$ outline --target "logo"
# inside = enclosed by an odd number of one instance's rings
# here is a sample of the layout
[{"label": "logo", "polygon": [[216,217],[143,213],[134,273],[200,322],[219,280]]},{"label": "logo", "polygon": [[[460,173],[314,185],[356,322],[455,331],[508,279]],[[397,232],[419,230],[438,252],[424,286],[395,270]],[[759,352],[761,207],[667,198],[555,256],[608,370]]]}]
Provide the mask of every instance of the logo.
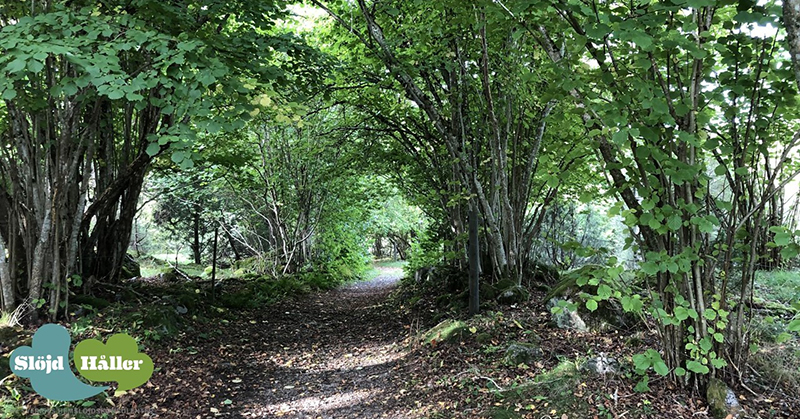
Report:
[{"label": "logo", "polygon": [[[47,399],[61,401],[71,401],[89,398],[106,390],[109,386],[93,386],[80,381],[70,368],[69,357],[71,338],[68,331],[62,326],[55,324],[45,324],[38,329],[33,337],[31,346],[21,346],[13,351],[10,358],[11,371],[18,376],[30,379],[32,389]],[[118,382],[117,391],[125,391],[139,386],[147,382],[152,375],[154,367],[153,361],[148,355],[138,352],[138,346],[133,338],[125,333],[112,335],[105,343],[95,339],[84,340],[77,344],[74,351],[74,363],[81,376],[90,381],[97,382]]]}]

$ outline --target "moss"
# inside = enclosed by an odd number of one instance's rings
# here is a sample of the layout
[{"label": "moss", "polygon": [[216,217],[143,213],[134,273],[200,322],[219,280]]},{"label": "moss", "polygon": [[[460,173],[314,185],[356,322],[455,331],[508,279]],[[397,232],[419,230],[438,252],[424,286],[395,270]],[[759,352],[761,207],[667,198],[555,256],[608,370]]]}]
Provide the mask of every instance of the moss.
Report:
[{"label": "moss", "polygon": [[78,305],[86,304],[96,309],[103,309],[108,307],[111,303],[107,300],[89,295],[76,295],[71,298],[70,303]]},{"label": "moss", "polygon": [[431,344],[436,344],[433,342],[442,342],[451,341],[456,339],[460,339],[467,329],[467,326],[465,322],[458,320],[448,319],[441,322],[437,325],[423,334],[421,339],[424,343]]},{"label": "moss", "polygon": [[564,413],[568,413],[570,418],[575,417],[591,417],[589,413],[592,407],[582,398],[575,398],[574,390],[584,379],[576,367],[576,363],[569,361],[563,361],[554,368],[546,372],[537,375],[533,381],[528,381],[507,388],[498,394],[506,406],[519,402],[534,399],[546,400],[549,409],[557,411],[552,417],[560,417]]},{"label": "moss", "polygon": [[510,287],[502,290],[501,290],[498,295],[496,299],[501,304],[516,304],[521,303],[527,301],[530,297],[530,293],[523,287],[519,285],[514,285]]},{"label": "moss", "polygon": [[5,377],[11,374],[10,363],[10,352],[9,354],[1,356],[0,357],[0,380]]},{"label": "moss", "polygon": [[713,417],[717,419],[723,419],[729,417],[737,418],[741,408],[735,396],[725,383],[716,378],[712,377],[709,381],[706,393],[709,410]]},{"label": "moss", "polygon": [[141,308],[143,326],[150,328],[160,327],[160,332],[164,335],[171,335],[177,332],[180,328],[180,319],[174,308],[170,306],[156,305],[149,305]]},{"label": "moss", "polygon": [[475,341],[480,344],[486,344],[490,342],[492,338],[491,334],[490,334],[486,332],[482,332],[475,335]]}]

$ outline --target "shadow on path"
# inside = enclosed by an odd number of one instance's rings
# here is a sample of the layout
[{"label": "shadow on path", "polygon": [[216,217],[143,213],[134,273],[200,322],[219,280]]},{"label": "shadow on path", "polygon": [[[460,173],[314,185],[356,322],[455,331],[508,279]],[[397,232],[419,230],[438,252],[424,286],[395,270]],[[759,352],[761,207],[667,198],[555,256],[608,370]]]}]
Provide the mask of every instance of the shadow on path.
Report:
[{"label": "shadow on path", "polygon": [[[407,354],[401,343],[407,336],[407,322],[386,306],[386,300],[402,276],[402,269],[379,267],[380,275],[371,280],[349,284],[340,288],[281,303],[252,312],[244,312],[235,320],[219,325],[225,332],[218,338],[194,341],[196,354],[153,354],[156,365],[162,367],[134,400],[141,400],[139,409],[151,409],[149,417],[359,418],[405,418],[410,416],[411,402],[404,399],[399,370]],[[179,390],[184,383],[185,391]]]}]

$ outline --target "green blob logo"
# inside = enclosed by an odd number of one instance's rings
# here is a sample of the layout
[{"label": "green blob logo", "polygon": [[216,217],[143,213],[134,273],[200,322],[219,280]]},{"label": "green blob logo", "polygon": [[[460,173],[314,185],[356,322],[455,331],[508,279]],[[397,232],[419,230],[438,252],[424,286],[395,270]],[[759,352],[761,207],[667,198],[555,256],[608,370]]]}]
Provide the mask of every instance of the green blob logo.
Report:
[{"label": "green blob logo", "polygon": [[147,355],[138,351],[138,345],[132,337],[126,334],[120,333],[110,337],[105,344],[95,339],[84,340],[75,347],[74,354],[74,362],[80,374],[90,381],[101,381],[105,382],[114,381],[118,382],[118,391],[125,391],[139,386],[147,382],[152,375],[154,368],[153,360]]}]

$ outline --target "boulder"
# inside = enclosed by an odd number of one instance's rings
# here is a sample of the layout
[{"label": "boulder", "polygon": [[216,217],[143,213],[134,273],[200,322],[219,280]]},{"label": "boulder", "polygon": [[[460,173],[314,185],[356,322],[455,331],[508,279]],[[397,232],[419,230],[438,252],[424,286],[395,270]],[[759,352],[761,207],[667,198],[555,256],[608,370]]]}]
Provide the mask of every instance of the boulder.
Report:
[{"label": "boulder", "polygon": [[742,408],[737,399],[735,394],[725,383],[718,379],[712,377],[709,381],[706,394],[710,412],[715,419],[735,419],[739,418],[742,412]]},{"label": "boulder", "polygon": [[123,279],[128,279],[141,276],[141,270],[140,265],[130,254],[126,254],[122,262],[122,266],[120,272],[120,277]]},{"label": "boulder", "polygon": [[504,363],[508,365],[514,365],[525,364],[529,365],[534,361],[542,356],[542,349],[537,345],[532,343],[512,342],[507,348],[505,354]]},{"label": "boulder", "polygon": [[[546,300],[560,299],[577,302],[578,313],[589,329],[602,332],[617,329],[630,329],[641,323],[641,319],[635,314],[625,312],[618,300],[612,298],[598,302],[598,308],[594,311],[588,310],[585,305],[585,295],[597,295],[598,285],[585,284],[581,287],[577,285],[579,278],[590,279],[595,275],[597,270],[605,270],[605,267],[598,265],[586,265],[580,268],[565,273],[559,283],[554,286],[546,296]],[[613,288],[622,287],[622,283],[616,282],[606,283]]]},{"label": "boulder", "polygon": [[179,282],[180,278],[176,269],[171,267],[169,268],[165,268],[160,275],[161,280],[168,283],[172,283]]},{"label": "boulder", "polygon": [[619,373],[619,363],[614,357],[608,357],[604,354],[600,354],[599,356],[586,360],[581,366],[579,370],[599,375],[614,374]]},{"label": "boulder", "polygon": [[531,271],[528,277],[532,277],[534,282],[537,284],[545,284],[550,285],[559,282],[560,278],[560,274],[557,268],[547,264],[537,262],[532,265]]},{"label": "boulder", "polygon": [[467,326],[465,322],[459,320],[447,319],[438,324],[434,327],[423,334],[421,340],[425,343],[435,345],[442,342],[460,339],[467,330]]},{"label": "boulder", "polygon": [[583,304],[579,310],[583,316],[587,323],[590,329],[602,332],[618,329],[630,329],[641,323],[641,319],[633,313],[627,313],[623,310],[621,304],[614,298],[602,301],[598,304],[598,309],[593,312],[587,310]]},{"label": "boulder", "polygon": [[521,303],[526,301],[530,298],[530,294],[525,288],[520,285],[512,285],[512,286],[501,290],[496,298],[497,302],[501,304],[516,304]]},{"label": "boulder", "polygon": [[[577,312],[567,307],[562,307],[559,311],[554,313],[551,311],[551,320],[554,325],[561,329],[577,330],[575,331],[585,332],[589,330],[585,322]],[[560,299],[552,298],[547,304],[548,310],[558,306]],[[570,300],[564,300],[570,303]]]}]

